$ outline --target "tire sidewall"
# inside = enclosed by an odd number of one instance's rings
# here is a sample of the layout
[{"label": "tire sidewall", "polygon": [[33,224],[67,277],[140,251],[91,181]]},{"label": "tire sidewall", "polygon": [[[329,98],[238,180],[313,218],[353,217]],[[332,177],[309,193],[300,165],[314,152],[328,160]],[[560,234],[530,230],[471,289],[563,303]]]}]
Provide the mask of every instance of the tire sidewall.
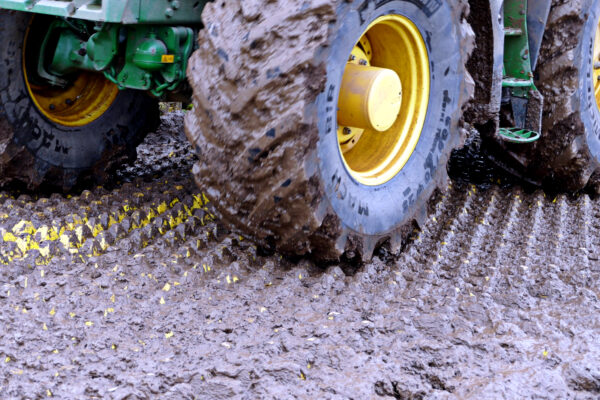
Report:
[{"label": "tire sidewall", "polygon": [[2,60],[0,67],[0,106],[5,118],[12,127],[14,145],[26,147],[36,160],[37,167],[42,173],[45,168],[58,167],[65,169],[89,169],[106,156],[107,150],[112,150],[116,147],[126,149],[129,143],[136,140],[136,136],[144,125],[144,118],[134,117],[135,110],[142,108],[146,100],[138,93],[131,91],[120,91],[114,102],[104,114],[94,121],[81,127],[68,127],[53,123],[41,113],[30,97],[24,78],[21,53],[25,34],[32,17],[24,13],[8,13],[4,11],[0,13],[0,23],[3,27],[3,39],[0,43],[0,56]]},{"label": "tire sidewall", "polygon": [[600,164],[600,113],[595,96],[595,89],[593,83],[593,66],[594,62],[593,58],[595,34],[598,25],[600,21],[600,0],[590,0],[588,8],[584,8],[589,14],[579,41],[579,48],[576,54],[582,54],[579,58],[580,65],[579,86],[578,99],[581,111],[581,118],[585,128],[588,148],[596,164]]},{"label": "tire sidewall", "polygon": [[[319,138],[317,149],[320,174],[328,200],[344,226],[360,234],[379,235],[392,231],[412,220],[417,212],[422,210],[436,186],[445,183],[446,163],[452,149],[458,145],[459,136],[457,127],[460,103],[461,84],[464,79],[459,34],[459,23],[447,2],[389,1],[360,0],[341,4],[337,8],[338,21],[333,31],[332,45],[327,58],[327,80],[325,91],[317,98]],[[374,187],[363,185],[354,180],[345,167],[338,147],[337,136],[337,111],[338,95],[347,58],[355,44],[371,22],[380,17],[389,14],[398,14],[407,17],[416,25],[424,39],[429,54],[431,86],[428,110],[421,136],[411,157],[400,173],[387,183]]]}]

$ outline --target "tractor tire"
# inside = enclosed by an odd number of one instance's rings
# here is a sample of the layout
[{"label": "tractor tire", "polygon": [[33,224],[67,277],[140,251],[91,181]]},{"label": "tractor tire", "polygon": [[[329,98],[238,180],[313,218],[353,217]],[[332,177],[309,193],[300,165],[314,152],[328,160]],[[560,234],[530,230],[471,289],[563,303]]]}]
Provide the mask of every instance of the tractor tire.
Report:
[{"label": "tractor tire", "polygon": [[[61,89],[40,84],[35,76],[36,65],[39,55],[35,54],[51,18],[12,11],[0,10],[0,135],[0,186],[12,183],[24,185],[31,190],[42,187],[67,191],[79,183],[104,182],[112,169],[136,157],[136,148],[148,132],[158,126],[159,119],[158,102],[145,94],[132,91],[119,91],[100,74],[81,73],[71,86]],[[59,99],[53,104],[54,98]]]},{"label": "tractor tire", "polygon": [[[197,183],[215,203],[221,218],[261,246],[289,255],[308,256],[321,261],[370,259],[378,246],[385,246],[394,253],[399,251],[416,222],[423,221],[432,195],[447,188],[446,164],[452,150],[462,144],[464,130],[460,129],[462,107],[472,96],[473,83],[465,68],[473,43],[473,33],[466,20],[469,4],[465,1],[423,2],[410,0],[374,1],[281,0],[277,1],[250,0],[208,3],[203,13],[204,30],[199,34],[199,48],[192,56],[188,69],[188,79],[193,89],[194,110],[186,115],[186,132],[201,160],[193,169]],[[384,38],[380,20],[399,30],[399,21],[408,21],[419,33],[410,45],[418,46],[422,41],[428,61],[414,64],[427,69],[430,86],[424,108],[415,108],[415,113],[423,112],[422,128],[408,133],[419,135],[405,164],[397,171],[397,164],[385,164],[378,157],[384,150],[374,132],[366,131],[349,153],[343,153],[339,140],[338,100],[346,67],[361,38],[373,41],[373,63],[399,47]],[[381,163],[389,178],[369,181],[357,172],[354,156],[363,157],[362,150],[370,144],[375,145],[373,163]],[[409,80],[409,86],[403,81],[403,103],[419,98],[417,84]],[[401,57],[391,57],[389,61],[401,76],[395,64]],[[403,105],[395,124],[407,113]],[[381,135],[397,134],[395,126]]]},{"label": "tractor tire", "polygon": [[543,135],[534,148],[529,174],[547,187],[557,190],[578,191],[588,186],[598,186],[590,178],[598,175],[600,163],[600,112],[595,94],[600,92],[597,88],[599,71],[594,69],[594,63],[599,63],[600,45],[595,40],[599,24],[600,8],[600,0],[569,1],[553,0],[549,18],[542,44],[540,56],[536,73],[538,77],[536,84],[544,97]]}]

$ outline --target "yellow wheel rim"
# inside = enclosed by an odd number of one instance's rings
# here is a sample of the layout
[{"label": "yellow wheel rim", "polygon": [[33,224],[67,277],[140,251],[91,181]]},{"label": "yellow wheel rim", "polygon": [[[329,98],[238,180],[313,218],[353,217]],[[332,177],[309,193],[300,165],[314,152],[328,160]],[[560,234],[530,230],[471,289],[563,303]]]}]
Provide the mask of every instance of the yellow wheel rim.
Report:
[{"label": "yellow wheel rim", "polygon": [[600,21],[596,30],[594,48],[592,61],[593,67],[593,84],[595,91],[596,104],[600,112]]},{"label": "yellow wheel rim", "polygon": [[94,121],[104,114],[114,102],[119,92],[118,87],[107,79],[101,74],[83,71],[79,73],[73,81],[65,88],[49,85],[34,84],[27,69],[27,57],[39,57],[39,55],[27,54],[27,44],[31,27],[31,23],[27,30],[23,47],[23,58],[22,63],[25,83],[30,97],[40,112],[50,121],[67,127],[79,127],[84,126]]},{"label": "yellow wheel rim", "polygon": [[408,18],[398,15],[387,15],[374,20],[364,32],[351,53],[345,70],[338,103],[338,137],[339,149],[347,169],[354,179],[365,185],[377,186],[388,182],[400,172],[409,160],[419,140],[427,114],[430,86],[429,59],[425,43],[418,29]]}]

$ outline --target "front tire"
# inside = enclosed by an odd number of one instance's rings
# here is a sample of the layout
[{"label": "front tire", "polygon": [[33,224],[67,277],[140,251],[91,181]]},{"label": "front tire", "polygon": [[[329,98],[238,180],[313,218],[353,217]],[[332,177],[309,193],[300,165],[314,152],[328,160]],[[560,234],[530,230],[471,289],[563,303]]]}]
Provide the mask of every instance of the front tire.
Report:
[{"label": "front tire", "polygon": [[[261,244],[288,254],[307,255],[322,260],[338,260],[340,256],[370,258],[376,246],[386,243],[396,252],[413,227],[413,222],[424,218],[428,202],[436,188],[445,189],[447,184],[446,164],[452,149],[460,145],[463,139],[459,127],[462,106],[469,99],[472,89],[465,66],[472,40],[472,32],[465,21],[466,1],[443,2],[434,7],[401,0],[382,2],[358,1],[298,2],[265,2],[260,7],[246,6],[241,3],[208,3],[203,13],[205,28],[199,36],[200,49],[193,54],[188,71],[188,77],[194,90],[195,109],[186,118],[186,130],[201,159],[194,169],[197,184],[215,201],[222,218]],[[340,88],[350,55],[371,24],[387,17],[412,24],[419,35],[406,40],[422,42],[427,54],[425,78],[431,83],[425,101],[417,95],[419,82],[403,82],[407,106],[415,108],[414,120],[423,119],[419,125],[409,117],[402,120],[411,125],[406,143],[400,133],[392,144],[409,150],[395,153],[385,150],[389,143],[367,130],[360,140],[371,140],[377,146],[362,146],[367,155],[361,159],[344,152],[338,138],[338,113]],[[397,57],[374,57],[381,67],[393,69],[403,78],[402,66],[394,64]],[[396,45],[391,43],[379,48],[383,53]],[[408,111],[402,107],[397,122]],[[381,135],[397,132],[392,128]],[[361,149],[360,141],[352,151]],[[369,36],[374,44],[380,40]]]}]

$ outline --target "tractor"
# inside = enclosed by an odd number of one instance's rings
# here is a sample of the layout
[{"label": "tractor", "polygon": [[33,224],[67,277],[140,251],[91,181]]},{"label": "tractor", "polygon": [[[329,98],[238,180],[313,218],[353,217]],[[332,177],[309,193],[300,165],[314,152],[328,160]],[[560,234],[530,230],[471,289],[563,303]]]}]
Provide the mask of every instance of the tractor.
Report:
[{"label": "tractor", "polygon": [[199,187],[213,202],[222,221],[265,248],[325,261],[369,259],[377,248],[397,253],[448,185],[447,164],[452,151],[462,146],[468,133],[476,131],[494,161],[512,173],[541,186],[569,192],[600,188],[600,0],[143,0],[0,0],[0,184],[17,182],[35,190],[46,187],[65,192],[79,185],[106,181],[114,168],[135,158],[137,145],[159,124],[159,101],[188,101],[194,106],[185,116],[185,131],[199,160],[192,172]]}]

